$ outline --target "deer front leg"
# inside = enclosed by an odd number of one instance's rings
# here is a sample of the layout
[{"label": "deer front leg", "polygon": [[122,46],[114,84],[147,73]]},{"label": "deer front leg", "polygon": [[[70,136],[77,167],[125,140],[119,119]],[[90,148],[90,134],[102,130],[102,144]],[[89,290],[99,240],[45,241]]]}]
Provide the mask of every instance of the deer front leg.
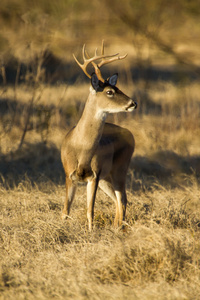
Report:
[{"label": "deer front leg", "polygon": [[96,194],[97,190],[98,182],[98,178],[94,178],[90,181],[88,181],[87,188],[87,215],[89,231],[91,231],[92,230],[94,214],[94,207]]},{"label": "deer front leg", "polygon": [[70,208],[74,198],[76,187],[73,183],[71,179],[67,177],[66,178],[66,198],[64,203],[64,207],[63,209],[61,218],[64,220],[68,217],[70,210]]}]

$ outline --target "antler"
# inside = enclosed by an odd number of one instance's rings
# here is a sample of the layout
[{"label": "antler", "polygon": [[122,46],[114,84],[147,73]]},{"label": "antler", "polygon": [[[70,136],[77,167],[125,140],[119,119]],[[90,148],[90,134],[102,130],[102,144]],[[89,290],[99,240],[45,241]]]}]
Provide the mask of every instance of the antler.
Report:
[{"label": "antler", "polygon": [[[77,63],[81,68],[83,71],[87,76],[87,77],[91,78],[91,76],[87,71],[87,67],[91,62],[95,70],[95,72],[97,76],[100,81],[104,82],[100,69],[103,65],[110,63],[114,61],[123,59],[128,55],[126,54],[123,56],[119,56],[119,53],[112,55],[104,55],[104,41],[102,41],[102,44],[101,55],[97,55],[97,48],[96,48],[94,56],[90,58],[88,54],[85,49],[85,43],[82,50],[83,60],[84,61],[82,65],[77,59],[73,53],[73,56],[74,58]],[[96,64],[95,61],[98,61],[96,60],[101,60],[99,64]],[[87,55],[87,59],[86,57]]]}]

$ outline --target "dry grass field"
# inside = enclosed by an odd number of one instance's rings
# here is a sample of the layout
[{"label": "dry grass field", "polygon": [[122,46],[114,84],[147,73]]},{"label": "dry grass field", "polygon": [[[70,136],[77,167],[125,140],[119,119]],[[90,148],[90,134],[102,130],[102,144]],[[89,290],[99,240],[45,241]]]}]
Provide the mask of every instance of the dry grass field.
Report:
[{"label": "dry grass field", "polygon": [[[199,6],[196,0],[167,1],[161,0],[133,1],[117,1],[94,1],[36,0],[32,2],[25,0],[2,0],[0,14],[0,222],[0,300],[90,299],[137,300],[200,300],[200,88],[199,84],[200,46],[199,35],[200,29]],[[118,52],[130,54],[123,64],[104,69],[105,74],[119,71],[119,88],[128,95],[137,99],[138,109],[132,113],[109,116],[107,120],[128,128],[134,134],[136,145],[127,178],[128,208],[123,228],[114,229],[115,204],[99,189],[95,205],[94,231],[88,232],[86,213],[86,190],[84,185],[79,185],[69,218],[63,222],[60,217],[65,195],[65,179],[60,157],[60,147],[66,132],[79,121],[89,90],[89,85],[72,59],[72,51],[80,59],[82,43],[86,42],[89,53],[99,44],[105,38],[108,53]]]},{"label": "dry grass field", "polygon": [[[140,88],[140,84],[123,85],[122,89],[133,95],[138,95],[139,109],[129,115],[119,114],[108,119],[129,128],[135,136],[136,147],[127,180],[128,192],[128,201],[127,216],[124,229],[113,229],[114,204],[102,191],[98,191],[95,209],[95,227],[92,233],[88,233],[86,217],[85,186],[80,185],[71,212],[71,216],[66,222],[62,222],[60,217],[65,195],[64,176],[60,160],[60,145],[67,129],[71,127],[78,120],[88,92],[88,84],[76,84],[72,86],[42,86],[35,91],[41,96],[31,113],[29,125],[23,144],[19,147],[27,115],[27,99],[32,99],[33,89],[22,84],[14,92],[12,86],[1,90],[1,151],[0,164],[1,170],[0,203],[1,208],[0,221],[0,299],[199,299],[200,291],[200,193],[199,185],[200,167],[200,98],[199,87],[196,81],[180,85],[159,81],[155,81],[145,91]],[[20,100],[15,103],[15,97]]]}]

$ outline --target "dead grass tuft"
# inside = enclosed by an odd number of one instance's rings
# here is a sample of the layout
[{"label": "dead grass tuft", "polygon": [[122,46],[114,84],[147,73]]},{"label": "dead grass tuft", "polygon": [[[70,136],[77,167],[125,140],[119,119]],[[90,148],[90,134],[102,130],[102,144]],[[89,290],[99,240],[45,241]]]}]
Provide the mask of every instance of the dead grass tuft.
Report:
[{"label": "dead grass tuft", "polygon": [[[95,206],[95,227],[92,233],[88,233],[86,217],[86,194],[84,186],[79,186],[70,216],[66,222],[61,222],[60,215],[65,196],[64,175],[60,159],[60,145],[67,130],[74,125],[80,116],[88,90],[87,85],[63,86],[53,87],[47,85],[36,87],[36,91],[29,85],[16,86],[15,92],[11,86],[1,91],[0,114],[0,212],[0,285],[1,299],[118,299],[198,299],[200,292],[199,278],[200,274],[199,258],[200,252],[200,191],[199,187],[200,165],[200,127],[199,118],[200,110],[199,87],[194,81],[183,86],[159,81],[155,83],[151,82],[144,91],[140,90],[144,83],[139,83],[132,88],[132,84],[123,88],[138,96],[139,109],[134,114],[111,116],[109,120],[129,128],[135,136],[136,147],[127,179],[128,191],[128,204],[126,221],[122,229],[114,229],[113,222],[115,207],[111,200],[99,190]],[[36,95],[30,108],[30,102],[34,93]],[[20,147],[23,132],[26,133]]]},{"label": "dead grass tuft", "polygon": [[85,193],[84,187],[79,187],[77,196],[72,211],[70,219],[63,223],[60,219],[61,208],[64,195],[63,186],[49,185],[47,190],[46,185],[34,186],[27,182],[22,183],[13,189],[6,189],[1,186],[0,201],[1,207],[0,246],[0,257],[1,263],[0,286],[3,297],[10,300],[15,295],[16,299],[23,297],[39,299],[49,299],[53,297],[79,299],[86,298],[99,299],[115,297],[117,299],[136,299],[142,295],[146,299],[157,297],[164,300],[166,294],[176,299],[186,299],[191,293],[198,296],[199,290],[198,279],[200,275],[199,260],[200,243],[199,234],[199,188],[193,179],[191,187],[167,189],[158,184],[150,190],[134,192],[128,194],[129,203],[127,211],[127,220],[123,230],[113,230],[111,217],[114,216],[114,207],[112,203],[103,193],[98,193],[95,215],[95,227],[92,233],[87,231]]}]

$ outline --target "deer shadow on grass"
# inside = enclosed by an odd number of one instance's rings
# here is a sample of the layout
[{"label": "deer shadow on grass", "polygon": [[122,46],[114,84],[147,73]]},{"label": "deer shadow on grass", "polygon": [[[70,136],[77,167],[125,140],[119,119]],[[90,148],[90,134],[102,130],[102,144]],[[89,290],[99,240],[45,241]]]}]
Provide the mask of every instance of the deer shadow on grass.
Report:
[{"label": "deer shadow on grass", "polygon": [[[60,150],[53,144],[46,144],[41,142],[41,143],[30,144],[26,143],[21,149],[2,155],[0,153],[0,184],[10,188],[16,186],[21,182],[27,179],[33,185],[47,182],[51,182],[56,185],[59,184],[64,185],[65,181],[65,176],[60,157]],[[170,151],[159,151],[150,158],[148,158],[141,156],[133,156],[128,173],[127,184],[127,188],[132,191],[147,190],[155,188],[157,184],[167,187],[175,188],[182,182],[191,175],[199,181],[200,177],[200,156],[182,156]],[[177,179],[183,178],[181,182]]]},{"label": "deer shadow on grass", "polygon": [[175,188],[180,186],[193,184],[194,179],[200,182],[200,156],[183,156],[179,155],[172,151],[158,151],[150,158],[145,157],[141,156],[133,156],[130,166],[127,183],[128,183],[128,188],[133,191],[144,190],[150,190],[160,186],[167,188]]},{"label": "deer shadow on grass", "polygon": [[60,151],[55,145],[51,144],[47,144],[40,142],[42,143],[30,144],[25,144],[22,148],[4,155],[0,155],[0,182],[4,187],[9,188],[16,186],[21,182],[28,180],[32,185],[37,184],[51,182],[54,184],[64,184],[64,172],[62,166],[60,155]]}]

